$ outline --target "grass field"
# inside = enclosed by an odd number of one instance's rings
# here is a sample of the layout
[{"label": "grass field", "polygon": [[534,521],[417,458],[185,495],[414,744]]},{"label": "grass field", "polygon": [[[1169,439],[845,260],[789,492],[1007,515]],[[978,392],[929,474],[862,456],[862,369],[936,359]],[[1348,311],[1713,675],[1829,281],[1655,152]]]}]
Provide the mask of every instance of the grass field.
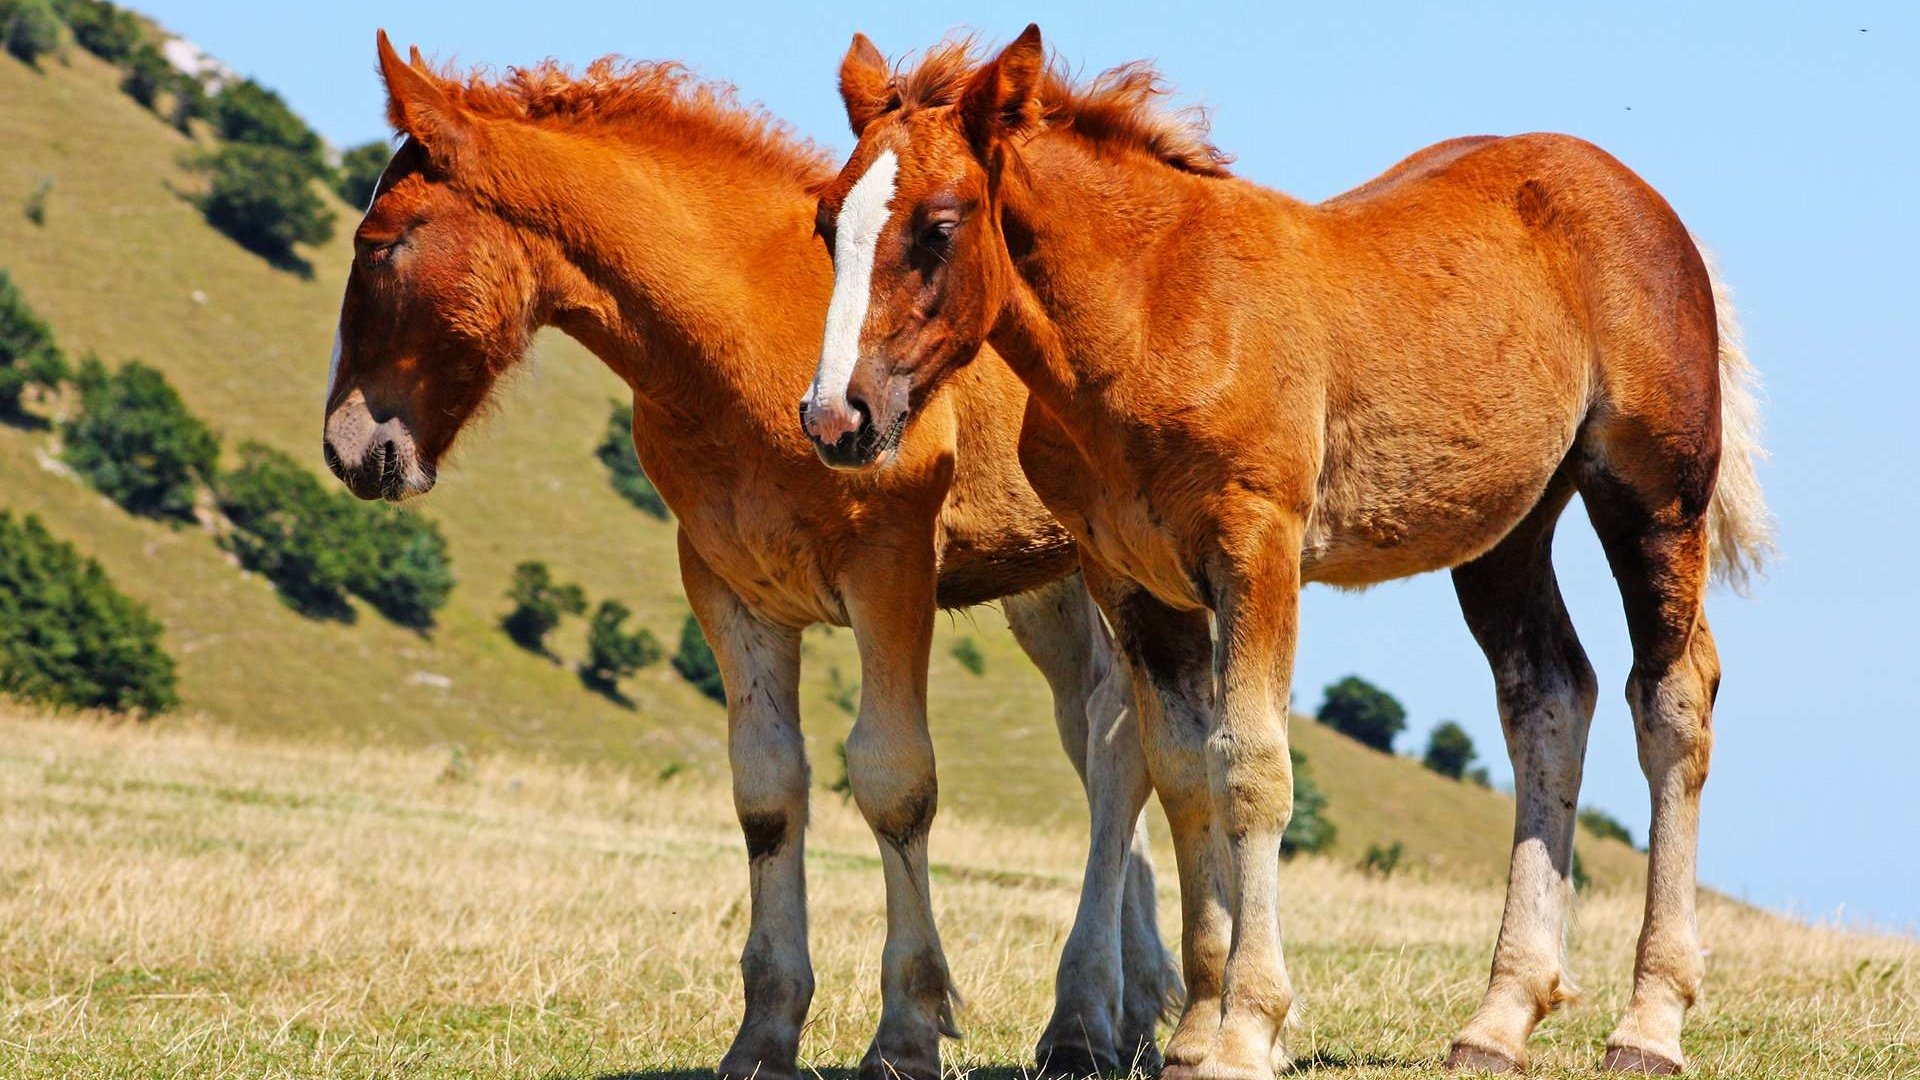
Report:
[{"label": "grass field", "polygon": [[[538,557],[597,597],[620,597],[670,646],[686,610],[673,553],[673,529],[620,502],[592,453],[621,385],[573,342],[553,334],[420,509],[441,523],[451,543],[458,585],[432,634],[406,632],[363,607],[352,625],[304,619],[280,603],[265,580],[241,573],[206,533],[133,518],[59,470],[53,431],[0,426],[0,508],[41,515],[55,532],[102,562],[119,586],[151,606],[167,627],[166,646],[181,662],[185,709],[242,731],[337,742],[379,738],[419,746],[463,745],[629,765],[648,775],[673,762],[707,785],[724,782],[722,712],[661,664],[628,681],[629,711],[585,690],[571,671],[515,648],[496,627],[513,563]],[[355,213],[335,203],[342,224],[332,244],[311,252],[312,280],[274,269],[208,227],[188,200],[197,180],[179,162],[196,146],[117,90],[117,72],[77,47],[36,71],[0,54],[0,260],[72,354],[94,350],[114,364],[137,356],[159,367],[229,444],[255,438],[290,452],[318,473],[321,389]],[[1056,741],[1044,684],[1016,649],[997,610],[943,618],[933,653],[932,700],[944,805],[976,817],[1078,824],[1077,786]],[[1354,858],[1371,844],[1404,843],[1409,861],[1477,882],[1504,875],[1513,804],[1503,796],[1437,778],[1410,762],[1374,753],[1311,723],[1294,730],[1340,830],[1335,852]],[[826,775],[851,718],[828,701],[830,672],[858,678],[850,633],[817,631],[807,636],[804,703],[812,752]],[[1583,865],[1599,884],[1629,884],[1640,874],[1640,858],[1623,845],[1582,838]],[[985,676],[969,674],[947,651],[960,635],[976,637],[986,657]],[[27,219],[25,202],[50,181],[44,226]],[[563,655],[582,654],[579,620],[556,636]],[[1318,687],[1298,688],[1303,704],[1317,699]],[[366,68],[341,77],[373,79]]]},{"label": "grass field", "polygon": [[[616,768],[544,763],[499,754],[456,765],[447,753],[270,740],[188,721],[143,727],[83,717],[46,719],[0,705],[0,1035],[0,1074],[10,1078],[195,1077],[603,1078],[693,1074],[717,1061],[741,1007],[734,959],[745,937],[744,854],[724,792],[696,777],[655,778]],[[1477,998],[1501,904],[1498,891],[1419,874],[1369,879],[1338,859],[1294,861],[1283,874],[1289,956],[1302,1003],[1293,1048],[1309,1071],[1356,1077],[1428,1076]],[[1709,898],[1701,914],[1711,973],[1686,1043],[1701,1077],[1884,1077],[1920,1074],[1920,941],[1813,928]],[[1049,981],[1073,906],[1081,847],[1074,830],[1005,826],[949,813],[934,830],[935,904],[967,1007],[947,1060],[957,1072],[1016,1074],[1050,1005]],[[832,1077],[856,1063],[875,1022],[882,891],[871,839],[851,808],[829,795],[817,799],[809,846],[817,992],[802,1063]],[[1537,1040],[1536,1075],[1588,1075],[1625,993],[1640,898],[1617,888],[1581,897],[1571,958],[1586,999],[1548,1021]],[[1163,891],[1163,925],[1172,926],[1176,897]]]}]

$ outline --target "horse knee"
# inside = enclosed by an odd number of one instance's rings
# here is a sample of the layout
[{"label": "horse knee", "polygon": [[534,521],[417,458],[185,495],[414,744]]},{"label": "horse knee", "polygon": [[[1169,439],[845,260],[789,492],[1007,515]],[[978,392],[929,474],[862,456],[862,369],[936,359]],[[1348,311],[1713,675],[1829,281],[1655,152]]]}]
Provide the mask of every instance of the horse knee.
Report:
[{"label": "horse knee", "polygon": [[855,802],[873,831],[898,848],[926,835],[937,805],[937,785],[930,742],[923,736],[919,739],[877,737],[857,724],[846,742],[847,776]]},{"label": "horse knee", "polygon": [[1676,774],[1687,791],[1696,793],[1704,783],[1708,772],[1713,741],[1712,707],[1717,685],[1717,664],[1704,665],[1690,658],[1654,676],[1637,672],[1628,681],[1628,696],[1634,718],[1643,770],[1651,781]]}]

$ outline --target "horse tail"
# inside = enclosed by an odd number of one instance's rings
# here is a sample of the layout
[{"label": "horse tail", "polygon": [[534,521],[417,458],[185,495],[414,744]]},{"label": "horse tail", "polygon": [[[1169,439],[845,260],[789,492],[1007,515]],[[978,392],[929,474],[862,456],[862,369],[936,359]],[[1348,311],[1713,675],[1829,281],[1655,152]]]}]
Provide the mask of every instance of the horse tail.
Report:
[{"label": "horse tail", "polygon": [[1744,595],[1752,578],[1776,554],[1775,521],[1766,504],[1755,466],[1768,455],[1762,443],[1762,419],[1758,397],[1759,379],[1745,352],[1744,338],[1731,294],[1713,254],[1695,240],[1709,277],[1716,312],[1721,413],[1721,451],[1717,482],[1708,511],[1709,552],[1713,575]]}]

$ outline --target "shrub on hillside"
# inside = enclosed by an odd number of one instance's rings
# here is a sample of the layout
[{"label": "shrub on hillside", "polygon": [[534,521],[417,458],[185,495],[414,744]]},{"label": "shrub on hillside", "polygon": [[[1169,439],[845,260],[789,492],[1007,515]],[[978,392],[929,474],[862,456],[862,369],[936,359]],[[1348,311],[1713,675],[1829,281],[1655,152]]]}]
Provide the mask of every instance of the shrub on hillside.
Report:
[{"label": "shrub on hillside", "polygon": [[344,151],[334,179],[334,188],[349,205],[359,208],[367,208],[370,204],[376,187],[393,154],[393,147],[386,140],[372,140]]},{"label": "shrub on hillside", "polygon": [[311,186],[313,173],[308,165],[292,152],[272,146],[233,144],[201,159],[198,167],[209,176],[209,188],[199,205],[208,222],[251,251],[278,262],[293,261],[295,244],[321,244],[332,237],[335,216]]},{"label": "shrub on hillside", "polygon": [[632,611],[617,600],[605,600],[597,608],[590,622],[588,637],[588,657],[579,667],[580,676],[587,686],[616,697],[618,680],[660,660],[663,650],[650,631],[643,627],[631,632],[624,630],[622,626]]},{"label": "shrub on hillside", "polygon": [[724,704],[726,700],[724,683],[716,660],[695,616],[688,614],[684,620],[677,651],[672,659],[674,669],[704,695],[717,702]]},{"label": "shrub on hillside", "polygon": [[240,447],[241,465],[219,478],[218,495],[220,507],[235,528],[227,541],[243,565],[269,579],[288,606],[311,617],[345,618],[352,612],[346,600],[347,584],[353,572],[351,548],[338,543],[345,506],[309,472],[284,453],[254,442]]},{"label": "shrub on hillside", "polygon": [[177,703],[174,663],[160,644],[161,627],[144,608],[116,590],[96,561],[81,557],[71,545],[54,539],[36,517],[28,516],[22,523],[0,510],[0,693],[65,706],[160,712]]},{"label": "shrub on hillside", "polygon": [[276,148],[288,152],[292,158],[306,168],[308,177],[318,177],[324,170],[323,145],[319,137],[285,102],[278,93],[250,79],[228,83],[214,99],[211,106],[212,119],[219,135],[226,142]]},{"label": "shrub on hillside", "polygon": [[207,118],[211,102],[201,75],[176,72],[171,82],[173,103],[168,121],[183,134],[192,135],[191,120]]},{"label": "shrub on hillside", "polygon": [[1456,721],[1443,720],[1431,731],[1423,760],[1426,767],[1430,770],[1456,780],[1463,779],[1468,769],[1478,754],[1469,735]]},{"label": "shrub on hillside", "polygon": [[985,657],[977,642],[972,637],[962,637],[951,646],[950,653],[958,663],[975,676],[984,675]]},{"label": "shrub on hillside", "polygon": [[128,58],[142,39],[143,33],[138,17],[132,12],[104,0],[65,0],[65,19],[80,46],[102,58],[117,64]]},{"label": "shrub on hillside", "polygon": [[670,518],[670,509],[645,473],[637,457],[632,440],[633,411],[630,405],[615,403],[603,439],[595,454],[610,471],[612,484],[616,491],[642,511],[662,520]]},{"label": "shrub on hillside", "polygon": [[1282,854],[1288,856],[1301,852],[1320,852],[1331,844],[1336,834],[1336,827],[1326,814],[1327,798],[1323,790],[1313,781],[1303,754],[1295,748],[1290,753],[1293,766],[1294,788],[1292,814],[1282,838]]},{"label": "shrub on hillside", "polygon": [[0,419],[20,416],[20,397],[29,384],[52,388],[69,375],[65,359],[56,345],[49,325],[34,312],[5,270],[0,270]]},{"label": "shrub on hillside", "polygon": [[82,363],[77,380],[81,393],[81,414],[64,426],[65,460],[81,477],[128,511],[153,518],[191,519],[199,487],[213,478],[220,445],[214,433],[191,413],[160,371],[134,360],[109,373],[97,360],[89,359]]},{"label": "shrub on hillside", "polygon": [[588,600],[578,584],[555,582],[547,565],[538,561],[525,561],[515,567],[507,596],[515,605],[502,620],[502,627],[511,639],[525,649],[547,655],[546,637],[559,623],[564,615],[579,615],[585,612]]},{"label": "shrub on hillside", "polygon": [[128,57],[120,88],[145,108],[152,110],[156,108],[160,93],[170,87],[174,81],[174,70],[158,49],[150,43],[141,42]]},{"label": "shrub on hillside", "polygon": [[24,63],[36,66],[39,58],[58,49],[60,41],[60,21],[49,0],[0,0],[0,41],[8,53]]},{"label": "shrub on hillside", "polygon": [[1589,806],[1578,809],[1576,819],[1578,824],[1593,836],[1603,839],[1615,839],[1629,846],[1634,846],[1634,840],[1630,829],[1612,815],[1596,807]]},{"label": "shrub on hillside", "polygon": [[1405,728],[1406,714],[1404,707],[1391,695],[1356,676],[1349,676],[1325,688],[1325,698],[1316,713],[1317,719],[1370,747],[1391,754],[1394,739]]},{"label": "shrub on hillside", "polygon": [[338,519],[346,524],[349,532],[336,540],[354,550],[347,587],[395,623],[417,629],[433,626],[435,613],[443,607],[455,583],[448,544],[436,523],[411,510],[384,503],[345,502],[352,497],[338,492],[332,497],[342,501],[343,511]]}]

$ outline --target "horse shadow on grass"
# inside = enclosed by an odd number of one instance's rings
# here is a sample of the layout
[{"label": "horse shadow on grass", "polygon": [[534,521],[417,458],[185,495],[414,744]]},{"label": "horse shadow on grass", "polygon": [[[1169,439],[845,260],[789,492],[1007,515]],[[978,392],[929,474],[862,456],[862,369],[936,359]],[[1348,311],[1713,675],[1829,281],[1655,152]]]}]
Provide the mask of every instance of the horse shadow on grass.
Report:
[{"label": "horse shadow on grass", "polygon": [[[1333,1050],[1324,1050],[1294,1058],[1292,1073],[1337,1073],[1367,1069],[1438,1069],[1438,1059],[1355,1053]],[[714,1073],[709,1069],[668,1069],[604,1073],[589,1078],[558,1074],[548,1080],[712,1080]],[[1031,1065],[993,1065],[974,1067],[961,1074],[968,1080],[1035,1080],[1036,1073]],[[852,1068],[801,1069],[801,1077],[817,1080],[856,1080],[859,1070]],[[1106,1074],[1124,1080],[1129,1073]]]}]

